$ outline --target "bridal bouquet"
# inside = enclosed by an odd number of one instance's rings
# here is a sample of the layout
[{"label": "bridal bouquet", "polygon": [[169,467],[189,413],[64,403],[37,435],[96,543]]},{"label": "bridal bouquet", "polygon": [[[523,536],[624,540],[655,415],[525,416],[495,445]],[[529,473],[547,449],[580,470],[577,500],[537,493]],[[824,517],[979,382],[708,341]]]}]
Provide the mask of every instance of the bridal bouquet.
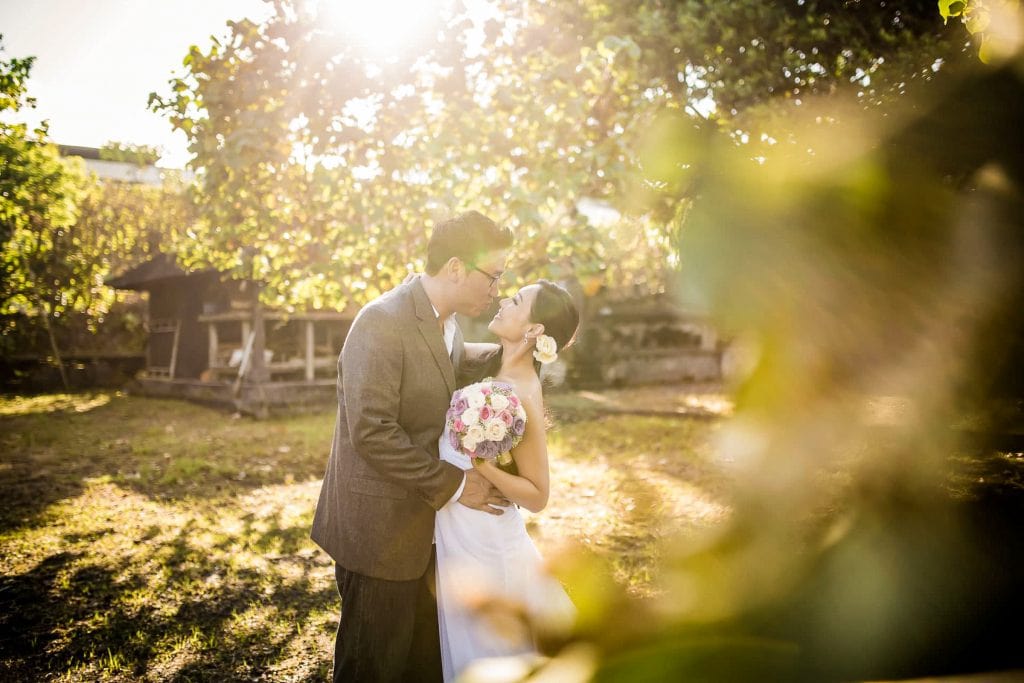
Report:
[{"label": "bridal bouquet", "polygon": [[446,417],[450,446],[471,457],[497,461],[500,466],[512,463],[511,451],[521,440],[525,430],[526,413],[518,398],[508,384],[488,379],[465,387],[454,393]]}]

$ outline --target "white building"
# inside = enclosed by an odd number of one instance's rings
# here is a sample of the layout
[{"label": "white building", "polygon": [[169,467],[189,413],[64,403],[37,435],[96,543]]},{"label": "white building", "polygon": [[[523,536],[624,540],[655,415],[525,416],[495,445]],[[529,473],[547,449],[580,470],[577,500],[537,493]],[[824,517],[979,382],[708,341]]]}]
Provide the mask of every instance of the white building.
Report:
[{"label": "white building", "polygon": [[162,185],[166,174],[170,173],[181,174],[185,181],[191,180],[192,171],[173,171],[157,167],[151,164],[140,164],[124,161],[116,161],[100,159],[100,148],[78,146],[58,145],[61,155],[67,157],[78,157],[83,159],[86,169],[101,178],[131,183],[139,183],[158,187]]}]

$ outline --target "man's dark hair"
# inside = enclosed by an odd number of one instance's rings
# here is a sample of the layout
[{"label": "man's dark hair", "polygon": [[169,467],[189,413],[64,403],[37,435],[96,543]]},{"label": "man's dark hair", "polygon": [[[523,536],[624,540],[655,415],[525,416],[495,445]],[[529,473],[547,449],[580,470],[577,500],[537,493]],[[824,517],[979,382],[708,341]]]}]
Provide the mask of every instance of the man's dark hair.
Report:
[{"label": "man's dark hair", "polygon": [[472,267],[483,254],[493,251],[510,248],[513,241],[512,234],[509,228],[499,226],[491,219],[476,211],[470,211],[458,215],[435,226],[428,241],[426,271],[427,275],[435,275],[450,258],[456,257]]}]

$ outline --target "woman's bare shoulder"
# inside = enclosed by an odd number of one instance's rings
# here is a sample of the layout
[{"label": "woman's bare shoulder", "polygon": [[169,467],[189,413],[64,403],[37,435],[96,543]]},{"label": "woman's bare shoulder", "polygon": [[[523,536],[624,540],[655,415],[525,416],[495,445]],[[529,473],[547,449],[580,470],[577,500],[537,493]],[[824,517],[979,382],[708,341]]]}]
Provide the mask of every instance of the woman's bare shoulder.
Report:
[{"label": "woman's bare shoulder", "polygon": [[531,378],[520,378],[509,382],[515,392],[526,407],[535,407],[539,409],[543,407],[543,400],[541,383],[537,377]]}]

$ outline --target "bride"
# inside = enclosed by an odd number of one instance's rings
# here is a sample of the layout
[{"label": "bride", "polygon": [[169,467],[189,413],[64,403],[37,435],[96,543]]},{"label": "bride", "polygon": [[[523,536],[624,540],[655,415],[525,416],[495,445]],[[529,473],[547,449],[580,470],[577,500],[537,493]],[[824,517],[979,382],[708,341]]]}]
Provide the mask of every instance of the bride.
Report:
[{"label": "bride", "polygon": [[528,658],[537,654],[531,626],[568,627],[576,611],[559,583],[543,571],[543,562],[527,531],[519,506],[536,513],[544,508],[549,498],[549,474],[541,384],[538,373],[541,362],[549,362],[574,338],[580,317],[567,291],[552,282],[541,280],[519,290],[514,296],[504,299],[488,328],[501,343],[483,369],[493,383],[507,385],[526,411],[526,425],[520,441],[511,451],[513,466],[498,466],[493,459],[471,458],[453,446],[450,425],[442,434],[439,447],[441,458],[464,469],[476,467],[512,504],[497,516],[451,502],[437,513],[435,521],[438,613],[444,681],[453,681],[470,663],[485,658],[521,655]]}]

